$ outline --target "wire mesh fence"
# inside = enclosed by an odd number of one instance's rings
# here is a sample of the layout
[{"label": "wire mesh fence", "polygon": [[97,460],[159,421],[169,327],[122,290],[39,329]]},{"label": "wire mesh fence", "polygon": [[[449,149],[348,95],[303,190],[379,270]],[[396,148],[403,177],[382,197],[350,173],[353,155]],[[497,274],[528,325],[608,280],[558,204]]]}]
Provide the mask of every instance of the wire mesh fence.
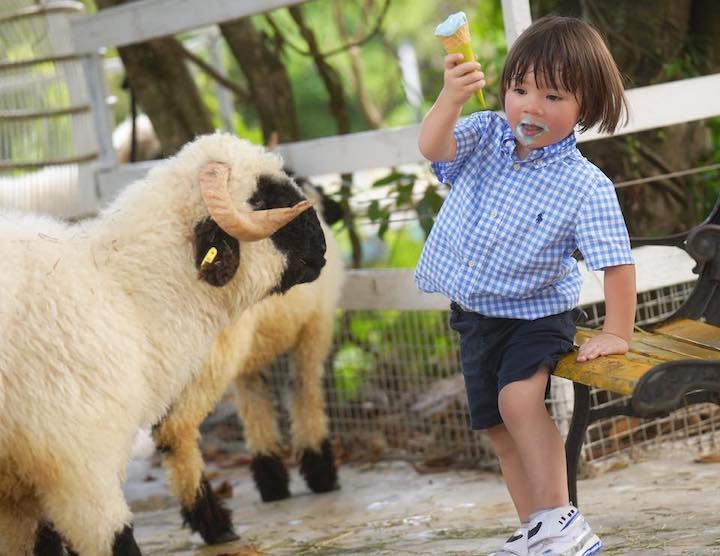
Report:
[{"label": "wire mesh fence", "polygon": [[[483,434],[470,429],[456,334],[449,328],[447,311],[339,311],[333,349],[326,366],[326,393],[332,431],[346,458],[366,461],[387,458],[407,459],[425,467],[496,467],[496,461]],[[589,427],[583,453],[584,462],[602,463],[618,455],[629,455],[653,446],[690,448],[700,453],[718,449],[720,414],[713,404],[700,404],[676,411],[668,417],[653,419],[614,417],[599,421]],[[695,283],[690,282],[641,293],[638,297],[637,323],[641,326],[660,320],[669,314],[687,298]],[[572,412],[573,392],[571,382],[554,377],[548,406],[562,433],[567,433]],[[286,358],[280,358],[268,372],[268,378],[279,399],[284,398],[292,376]],[[601,407],[621,403],[621,397],[595,389],[590,395]],[[604,305],[585,306],[591,326],[602,325]],[[289,430],[284,404],[277,403],[283,430]]]},{"label": "wire mesh fence", "polygon": [[14,0],[0,7],[0,207],[48,213],[60,216],[76,215],[86,210],[85,206],[94,204],[94,191],[82,186],[91,182],[98,152],[95,128],[81,57],[72,53],[69,32],[69,20],[83,11],[81,2]]}]

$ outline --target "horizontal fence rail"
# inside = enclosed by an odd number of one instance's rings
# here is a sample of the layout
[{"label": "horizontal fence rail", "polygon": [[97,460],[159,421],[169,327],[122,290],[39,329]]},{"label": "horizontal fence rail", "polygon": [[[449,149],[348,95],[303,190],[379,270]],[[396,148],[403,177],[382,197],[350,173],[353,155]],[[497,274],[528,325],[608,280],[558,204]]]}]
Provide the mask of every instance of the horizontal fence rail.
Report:
[{"label": "horizontal fence rail", "polygon": [[[417,147],[420,124],[408,126],[354,133],[279,145],[276,149],[287,165],[300,175],[313,176],[395,166],[417,162],[424,160]],[[618,130],[614,135],[622,135],[720,115],[720,73],[680,81],[627,90],[630,109],[628,125]],[[119,188],[144,175],[152,164],[140,163],[119,166],[111,171],[101,173],[99,177],[99,188],[105,201],[115,196]],[[577,137],[578,142],[597,140],[608,136],[591,129]],[[666,110],[666,106],[674,106],[673,110]],[[676,99],[684,99],[679,104]]]},{"label": "horizontal fence rail", "polygon": [[[449,300],[442,295],[425,293],[418,290],[414,282],[413,269],[356,269],[347,271],[340,307],[349,310],[449,310]],[[697,277],[692,271],[695,262],[684,250],[673,247],[659,246],[646,246],[634,249],[633,254],[637,263],[636,268],[636,280],[638,293],[653,291],[661,288],[694,281]],[[583,276],[583,284],[579,304],[586,305],[601,303],[604,299],[602,271],[587,271],[584,263],[580,262],[580,270]]]},{"label": "horizontal fence rail", "polygon": [[244,0],[240,1],[212,0],[141,0],[101,10],[93,15],[82,17],[72,23],[72,32],[75,46],[78,52],[87,53],[94,52],[101,48],[123,46],[183,32],[209,25],[233,20],[273,10],[279,8],[299,4],[307,0]]}]

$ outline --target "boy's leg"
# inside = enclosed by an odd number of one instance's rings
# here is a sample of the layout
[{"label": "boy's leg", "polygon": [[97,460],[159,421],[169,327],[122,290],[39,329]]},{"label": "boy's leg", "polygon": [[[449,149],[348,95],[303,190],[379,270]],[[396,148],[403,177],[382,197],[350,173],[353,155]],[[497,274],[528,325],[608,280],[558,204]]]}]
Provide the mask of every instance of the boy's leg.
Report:
[{"label": "boy's leg", "polygon": [[593,556],[602,550],[602,542],[593,532],[579,511],[569,504],[568,497],[565,455],[561,435],[545,408],[544,395],[549,373],[546,368],[542,368],[530,378],[508,384],[499,393],[499,409],[505,425],[513,441],[526,476],[526,482],[533,513],[531,521],[528,525],[527,552],[529,556]]},{"label": "boy's leg", "polygon": [[530,483],[518,450],[512,437],[504,424],[501,424],[486,430],[486,432],[495,454],[498,459],[503,477],[515,507],[521,523],[528,523],[530,514],[535,511],[533,495],[529,487]]},{"label": "boy's leg", "polygon": [[544,399],[549,373],[546,368],[542,368],[528,379],[513,382],[503,387],[499,394],[499,410],[506,428],[513,442],[525,473],[526,487],[528,491],[530,512],[569,505],[565,453],[562,438],[555,424],[546,409]]},{"label": "boy's leg", "polygon": [[504,424],[485,429],[495,454],[499,461],[504,481],[509,492],[517,512],[521,525],[507,540],[503,546],[497,552],[493,552],[490,556],[527,556],[528,538],[528,528],[529,516],[533,510],[533,498],[528,487],[529,483],[520,456],[513,440]]}]

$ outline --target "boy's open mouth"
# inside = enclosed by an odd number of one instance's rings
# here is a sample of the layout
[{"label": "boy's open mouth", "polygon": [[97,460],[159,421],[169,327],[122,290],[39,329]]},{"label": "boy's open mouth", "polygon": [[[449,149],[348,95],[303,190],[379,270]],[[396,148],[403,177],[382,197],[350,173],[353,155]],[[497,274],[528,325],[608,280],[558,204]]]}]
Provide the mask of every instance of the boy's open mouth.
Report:
[{"label": "boy's open mouth", "polygon": [[517,125],[515,129],[515,135],[523,144],[528,145],[532,144],[538,137],[549,130],[547,126],[540,122],[534,121],[527,117],[524,117]]},{"label": "boy's open mouth", "polygon": [[530,137],[533,137],[545,131],[545,128],[539,126],[534,124],[529,124],[521,123],[521,129],[523,130],[523,134]]}]

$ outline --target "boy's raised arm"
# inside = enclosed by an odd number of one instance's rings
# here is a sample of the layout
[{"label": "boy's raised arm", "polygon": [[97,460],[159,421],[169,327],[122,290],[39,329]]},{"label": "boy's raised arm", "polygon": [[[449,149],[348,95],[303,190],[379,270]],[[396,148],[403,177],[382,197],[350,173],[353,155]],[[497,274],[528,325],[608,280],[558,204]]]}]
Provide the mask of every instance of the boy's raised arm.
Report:
[{"label": "boy's raised arm", "polygon": [[457,148],[457,144],[454,135],[454,127],[459,117],[462,106],[456,107],[446,101],[441,93],[436,101],[424,118],[421,125],[418,146],[421,153],[425,158],[432,162],[448,161],[454,159]]},{"label": "boy's raised arm", "polygon": [[484,74],[479,70],[480,66],[477,62],[458,63],[463,59],[462,54],[449,54],[445,58],[444,85],[436,101],[423,120],[418,141],[419,150],[424,157],[432,162],[447,161],[451,160],[455,157],[457,145],[453,133],[455,125],[459,117],[464,104],[476,90],[480,89],[485,86]]}]

